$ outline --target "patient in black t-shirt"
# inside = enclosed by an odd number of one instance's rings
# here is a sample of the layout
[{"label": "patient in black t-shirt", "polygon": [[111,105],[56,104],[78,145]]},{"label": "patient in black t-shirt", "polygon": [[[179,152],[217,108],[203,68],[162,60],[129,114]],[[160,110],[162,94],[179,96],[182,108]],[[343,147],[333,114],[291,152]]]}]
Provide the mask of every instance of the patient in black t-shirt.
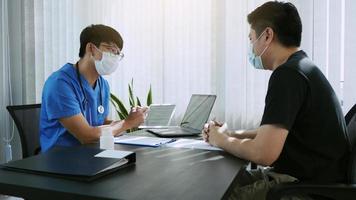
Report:
[{"label": "patient in black t-shirt", "polygon": [[249,36],[251,44],[249,59],[250,63],[257,69],[272,70],[265,102],[265,108],[260,127],[255,130],[241,132],[226,130],[214,121],[206,124],[202,132],[204,140],[211,144],[222,148],[226,151],[236,156],[270,168],[251,171],[240,171],[237,184],[231,197],[233,199],[263,199],[271,186],[280,182],[306,181],[327,183],[346,182],[346,173],[347,159],[349,155],[349,145],[346,134],[346,127],[342,111],[337,97],[328,81],[320,70],[307,56],[305,52],[299,49],[301,41],[302,25],[298,12],[293,4],[275,1],[265,3],[248,15],[248,21],[251,27]]}]

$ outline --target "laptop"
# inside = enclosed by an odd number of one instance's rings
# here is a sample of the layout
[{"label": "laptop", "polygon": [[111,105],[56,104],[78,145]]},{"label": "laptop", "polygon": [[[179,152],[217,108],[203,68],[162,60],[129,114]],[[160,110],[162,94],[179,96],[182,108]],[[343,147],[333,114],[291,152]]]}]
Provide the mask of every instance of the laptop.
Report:
[{"label": "laptop", "polygon": [[207,122],[216,99],[216,95],[209,95],[193,94],[190,100],[183,118],[179,126],[173,126],[165,128],[153,129],[147,129],[147,131],[156,135],[160,137],[173,137],[194,136],[199,135],[205,123]]},{"label": "laptop", "polygon": [[144,124],[139,126],[138,128],[141,129],[151,129],[164,128],[168,128],[171,120],[174,114],[175,106],[176,105],[170,104],[152,104],[149,106],[149,110],[146,118]]}]

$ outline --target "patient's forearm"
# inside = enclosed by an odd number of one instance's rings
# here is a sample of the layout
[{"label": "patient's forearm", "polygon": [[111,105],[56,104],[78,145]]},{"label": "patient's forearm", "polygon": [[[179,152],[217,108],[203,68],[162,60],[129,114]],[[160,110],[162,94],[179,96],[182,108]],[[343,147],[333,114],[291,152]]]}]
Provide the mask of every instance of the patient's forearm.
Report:
[{"label": "patient's forearm", "polygon": [[257,134],[257,130],[232,130],[234,131],[229,131],[228,135],[232,137],[234,137],[240,139],[253,139],[255,138]]}]

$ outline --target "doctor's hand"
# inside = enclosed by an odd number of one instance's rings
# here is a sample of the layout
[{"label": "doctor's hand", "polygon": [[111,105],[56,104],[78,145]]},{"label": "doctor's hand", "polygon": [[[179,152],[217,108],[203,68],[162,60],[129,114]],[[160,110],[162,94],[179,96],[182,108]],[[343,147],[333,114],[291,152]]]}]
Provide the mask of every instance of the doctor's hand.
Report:
[{"label": "doctor's hand", "polygon": [[148,107],[144,107],[136,106],[138,107],[133,107],[130,112],[128,116],[125,120],[126,126],[127,124],[127,129],[129,129],[137,127],[143,123],[145,118]]},{"label": "doctor's hand", "polygon": [[204,129],[202,130],[202,134],[204,141],[214,146],[220,147],[223,142],[230,136],[226,135],[228,134],[227,125],[226,123],[222,124],[216,124],[216,122],[212,121],[210,121],[210,122],[204,125]]}]

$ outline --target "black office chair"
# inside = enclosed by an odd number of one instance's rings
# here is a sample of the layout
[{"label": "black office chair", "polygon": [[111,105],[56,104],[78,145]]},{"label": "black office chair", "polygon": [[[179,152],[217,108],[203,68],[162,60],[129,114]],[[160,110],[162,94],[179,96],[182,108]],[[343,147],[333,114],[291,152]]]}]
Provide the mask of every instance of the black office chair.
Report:
[{"label": "black office chair", "polygon": [[40,152],[39,133],[39,126],[40,116],[41,104],[33,104],[29,105],[24,105],[8,106],[6,107],[14,121],[16,126],[18,130],[21,141],[22,153],[23,158],[38,154]]},{"label": "black office chair", "polygon": [[348,134],[352,148],[352,152],[350,158],[348,166],[348,183],[342,184],[319,184],[297,183],[285,183],[279,184],[271,188],[267,195],[267,200],[278,200],[285,196],[290,196],[302,194],[303,195],[307,195],[317,199],[353,200],[356,199],[356,103],[346,115],[345,119],[347,126]]}]

